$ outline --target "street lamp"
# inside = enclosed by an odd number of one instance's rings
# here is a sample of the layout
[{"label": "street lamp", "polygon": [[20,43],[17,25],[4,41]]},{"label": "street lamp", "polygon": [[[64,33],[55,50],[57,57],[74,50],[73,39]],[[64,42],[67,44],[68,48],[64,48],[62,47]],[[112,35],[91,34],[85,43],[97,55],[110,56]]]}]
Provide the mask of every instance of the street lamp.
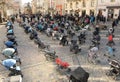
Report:
[{"label": "street lamp", "polygon": [[[98,8],[98,0],[96,0],[96,16],[97,18]],[[95,24],[97,24],[97,19],[96,17]]]}]

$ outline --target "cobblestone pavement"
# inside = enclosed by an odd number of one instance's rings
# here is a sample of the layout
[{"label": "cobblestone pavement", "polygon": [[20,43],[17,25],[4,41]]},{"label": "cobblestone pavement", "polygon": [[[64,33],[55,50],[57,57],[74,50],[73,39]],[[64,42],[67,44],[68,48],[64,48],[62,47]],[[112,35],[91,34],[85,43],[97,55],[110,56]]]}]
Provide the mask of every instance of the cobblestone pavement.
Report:
[{"label": "cobblestone pavement", "polygon": [[[44,53],[39,51],[38,47],[37,49],[37,45],[35,45],[33,41],[29,40],[29,35],[26,35],[24,32],[23,28],[19,27],[17,23],[15,23],[15,34],[17,38],[16,38],[18,42],[18,49],[19,55],[23,62],[21,66],[23,74],[24,75],[23,82],[64,82],[59,80],[62,78],[64,78],[57,72],[56,71],[56,66],[53,62],[47,61],[46,60],[44,56]],[[107,39],[106,35],[107,31],[101,31],[101,35],[102,37],[100,49],[99,54],[99,59],[102,60],[101,63],[100,63],[96,65],[88,63],[87,58],[87,51],[90,44],[90,42],[91,32],[88,32],[87,40],[86,42],[87,44],[80,46],[82,47],[82,51],[78,54],[76,55],[70,52],[68,46],[62,47],[64,46],[59,45],[59,41],[55,41],[43,34],[39,33],[39,37],[47,44],[50,44],[52,48],[52,49],[56,50],[58,56],[64,61],[65,61],[69,62],[71,66],[74,66],[79,65],[85,69],[86,71],[90,73],[90,77],[88,82],[120,82],[120,80],[118,81],[114,81],[112,78],[108,77],[105,75],[109,67],[107,60],[103,55],[105,52],[105,44],[107,43]],[[117,30],[115,32],[116,35],[115,40],[116,45],[115,46],[117,50],[116,51],[116,57],[119,58],[120,58],[119,52],[120,48],[119,49],[120,44],[119,39],[120,32],[119,25],[117,28]],[[6,30],[5,28],[4,30],[4,26],[0,26],[0,35],[1,39],[0,40],[0,50],[4,49],[3,41],[7,38],[5,36]],[[5,78],[9,72],[10,71],[6,71],[6,69],[2,66],[0,66],[0,78]],[[0,59],[4,59],[5,58],[1,55],[0,54]],[[106,24],[109,26],[110,26],[110,23]],[[68,81],[63,81],[66,82]]]}]

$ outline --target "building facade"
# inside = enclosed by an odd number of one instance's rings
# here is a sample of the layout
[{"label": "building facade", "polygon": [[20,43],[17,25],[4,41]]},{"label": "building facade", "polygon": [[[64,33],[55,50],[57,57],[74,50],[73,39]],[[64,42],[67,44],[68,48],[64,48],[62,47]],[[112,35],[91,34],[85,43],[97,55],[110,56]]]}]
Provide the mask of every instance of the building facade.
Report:
[{"label": "building facade", "polygon": [[102,13],[102,15],[103,15],[108,19],[116,19],[119,15],[120,17],[120,0],[98,0],[97,11],[97,13]]},{"label": "building facade", "polygon": [[6,18],[11,15],[14,14],[19,13],[19,12],[21,5],[21,0],[0,0],[0,11],[2,18]]},{"label": "building facade", "polygon": [[96,14],[96,10],[97,0],[66,0],[65,3],[65,9],[66,13],[70,14],[71,12],[73,14],[77,12],[81,15],[84,14],[88,14],[88,15],[92,14]]},{"label": "building facade", "polygon": [[33,13],[47,13],[50,5],[49,1],[50,2],[49,0],[32,0],[31,6],[32,4],[32,9]]},{"label": "building facade", "polygon": [[60,14],[61,15],[65,14],[65,4],[66,0],[54,0],[56,1],[55,4],[55,8],[56,12]]},{"label": "building facade", "polygon": [[6,10],[5,12],[6,8],[6,2],[4,0],[0,0],[0,15],[1,17],[5,17],[6,15]]}]

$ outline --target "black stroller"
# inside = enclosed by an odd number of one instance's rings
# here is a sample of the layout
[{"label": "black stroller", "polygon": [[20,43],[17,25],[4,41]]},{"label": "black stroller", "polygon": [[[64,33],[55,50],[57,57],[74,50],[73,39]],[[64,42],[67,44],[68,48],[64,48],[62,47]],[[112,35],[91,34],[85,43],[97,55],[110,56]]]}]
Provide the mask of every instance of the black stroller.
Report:
[{"label": "black stroller", "polygon": [[20,65],[21,63],[21,59],[18,57],[16,52],[14,48],[7,48],[3,50],[2,53],[6,58],[10,59],[10,58],[14,59],[18,62],[19,62]]},{"label": "black stroller", "polygon": [[16,39],[15,40],[16,36],[12,35],[7,35],[8,40],[12,42],[17,46],[18,45]]},{"label": "black stroller", "polygon": [[15,66],[15,67],[8,69],[10,70],[10,74],[9,72],[8,76],[12,76],[21,75],[22,78],[23,76],[20,66]]},{"label": "black stroller", "polygon": [[55,61],[56,57],[57,57],[56,52],[55,50],[51,50],[50,47],[51,46],[47,46],[44,51],[45,53],[46,60],[49,61],[50,60]]},{"label": "black stroller", "polygon": [[77,41],[71,41],[70,47],[70,51],[74,53],[75,54],[79,53],[80,51],[81,53],[81,48],[77,43]]},{"label": "black stroller", "polygon": [[117,62],[119,61],[112,59],[114,60],[108,60],[110,61],[109,64],[111,68],[110,69],[106,74],[108,76],[112,76],[113,78],[113,79],[117,80],[119,76],[120,79],[120,62]]},{"label": "black stroller", "polygon": [[89,75],[90,74],[86,72],[83,68],[79,67],[70,73],[69,82],[88,82]]}]

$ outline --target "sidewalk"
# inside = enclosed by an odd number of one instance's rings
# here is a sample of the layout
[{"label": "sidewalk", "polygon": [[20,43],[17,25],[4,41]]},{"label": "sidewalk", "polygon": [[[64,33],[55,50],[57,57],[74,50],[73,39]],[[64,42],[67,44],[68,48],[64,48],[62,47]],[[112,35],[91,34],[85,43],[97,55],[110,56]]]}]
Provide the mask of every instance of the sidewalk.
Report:
[{"label": "sidewalk", "polygon": [[5,22],[1,23],[0,24],[1,25],[5,25],[7,23]]}]

